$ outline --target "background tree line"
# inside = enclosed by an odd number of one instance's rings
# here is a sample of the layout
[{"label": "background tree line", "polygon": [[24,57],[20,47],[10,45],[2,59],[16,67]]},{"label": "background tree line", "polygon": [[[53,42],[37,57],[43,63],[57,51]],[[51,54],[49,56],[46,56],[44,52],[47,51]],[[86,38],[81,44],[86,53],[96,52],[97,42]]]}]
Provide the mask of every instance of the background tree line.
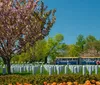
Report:
[{"label": "background tree line", "polygon": [[[80,56],[85,57],[99,57],[100,55],[100,40],[96,39],[94,36],[90,35],[89,35],[86,37],[82,36],[84,35],[80,35],[75,39],[77,39],[75,44],[71,44],[69,45],[65,43],[64,42],[64,36],[62,34],[58,34],[53,37],[49,37],[45,39],[37,41],[36,44],[25,52],[24,52],[19,55],[14,55],[17,56],[13,58],[12,61],[20,61],[18,62],[25,61],[31,61],[29,62],[37,61],[41,61],[46,62],[47,57],[50,56],[51,56],[51,57],[54,61],[56,57],[82,57]],[[28,44],[28,42],[26,47],[29,48]]]},{"label": "background tree line", "polygon": [[67,50],[67,56],[78,57],[78,56],[83,57],[99,57],[100,55],[100,40],[96,39],[93,35],[89,35],[86,37],[82,36],[84,35],[79,35],[77,38],[76,43],[71,45],[68,45]]}]

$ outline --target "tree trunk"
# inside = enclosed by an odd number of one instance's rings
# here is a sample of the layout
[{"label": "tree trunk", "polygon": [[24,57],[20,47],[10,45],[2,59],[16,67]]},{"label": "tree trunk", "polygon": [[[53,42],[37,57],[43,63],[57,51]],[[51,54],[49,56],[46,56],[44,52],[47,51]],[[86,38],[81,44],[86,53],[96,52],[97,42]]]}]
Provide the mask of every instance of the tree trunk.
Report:
[{"label": "tree trunk", "polygon": [[7,68],[8,74],[11,74],[11,68],[10,70],[11,67],[10,60],[11,59],[7,58]]},{"label": "tree trunk", "polygon": [[45,62],[43,63],[47,63],[47,55],[45,58]]}]

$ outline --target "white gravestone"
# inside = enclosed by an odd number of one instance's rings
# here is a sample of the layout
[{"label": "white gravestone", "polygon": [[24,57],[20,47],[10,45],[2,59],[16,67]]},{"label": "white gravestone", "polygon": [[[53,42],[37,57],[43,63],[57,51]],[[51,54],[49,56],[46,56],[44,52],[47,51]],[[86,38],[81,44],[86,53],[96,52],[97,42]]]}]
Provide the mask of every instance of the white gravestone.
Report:
[{"label": "white gravestone", "polygon": [[43,66],[41,64],[40,69],[40,74],[44,73],[43,72]]},{"label": "white gravestone", "polygon": [[98,65],[95,65],[95,74],[98,74]]},{"label": "white gravestone", "polygon": [[57,70],[57,74],[60,74],[60,67],[58,67]]},{"label": "white gravestone", "polygon": [[89,75],[93,74],[92,73],[92,67],[91,66],[87,67],[89,68]]},{"label": "white gravestone", "polygon": [[49,67],[49,75],[53,74],[52,73],[52,67]]},{"label": "white gravestone", "polygon": [[84,65],[83,67],[83,75],[85,75],[86,71],[86,67]]},{"label": "white gravestone", "polygon": [[35,66],[32,66],[32,74],[35,74]]},{"label": "white gravestone", "polygon": [[66,65],[65,68],[65,74],[69,73],[68,72],[68,65]]},{"label": "white gravestone", "polygon": [[77,67],[75,65],[74,69],[74,73],[77,73]]}]

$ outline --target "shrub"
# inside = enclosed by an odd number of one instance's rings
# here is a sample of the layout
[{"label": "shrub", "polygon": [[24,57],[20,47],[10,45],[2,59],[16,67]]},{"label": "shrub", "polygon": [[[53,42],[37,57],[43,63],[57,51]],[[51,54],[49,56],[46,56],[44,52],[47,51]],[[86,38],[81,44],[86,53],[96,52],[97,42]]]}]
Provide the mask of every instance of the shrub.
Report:
[{"label": "shrub", "polygon": [[[1,84],[6,85],[10,84],[15,85],[16,83],[17,82],[22,84],[27,83],[34,85],[43,85],[44,81],[46,84],[46,82],[49,83],[58,82],[56,83],[68,82],[72,82],[76,84],[77,85],[78,83],[83,84],[81,83],[85,83],[86,80],[89,80],[90,82],[90,83],[95,84],[97,80],[98,82],[100,79],[100,75],[79,75],[75,74],[77,75],[74,74],[72,75],[50,75],[52,76],[44,75],[1,75],[0,78],[0,85],[3,85]],[[89,83],[88,81],[87,82]]]}]

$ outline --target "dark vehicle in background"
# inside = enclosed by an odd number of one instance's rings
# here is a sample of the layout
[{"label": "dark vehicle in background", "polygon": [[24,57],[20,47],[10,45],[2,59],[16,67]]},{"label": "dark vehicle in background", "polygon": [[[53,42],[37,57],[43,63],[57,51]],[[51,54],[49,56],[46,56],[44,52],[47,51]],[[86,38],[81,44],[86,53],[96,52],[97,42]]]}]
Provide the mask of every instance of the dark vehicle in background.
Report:
[{"label": "dark vehicle in background", "polygon": [[100,64],[100,57],[56,57],[55,63],[58,65],[95,65]]}]

